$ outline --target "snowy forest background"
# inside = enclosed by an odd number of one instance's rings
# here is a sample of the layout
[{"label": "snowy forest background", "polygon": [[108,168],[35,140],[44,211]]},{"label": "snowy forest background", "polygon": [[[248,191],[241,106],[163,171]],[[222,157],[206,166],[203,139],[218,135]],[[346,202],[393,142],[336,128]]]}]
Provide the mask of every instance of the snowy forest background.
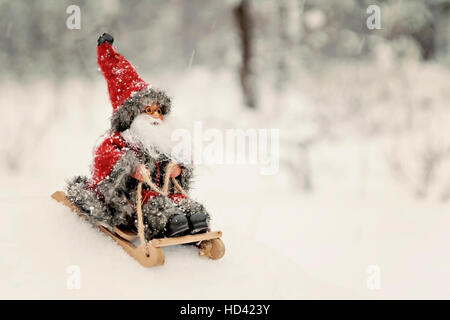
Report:
[{"label": "snowy forest background", "polygon": [[[280,172],[273,176],[260,176],[256,168],[239,166],[200,166],[195,194],[213,209],[216,225],[235,236],[241,235],[271,248],[322,281],[363,295],[372,294],[365,286],[365,266],[375,264],[386,270],[386,290],[381,297],[416,297],[419,293],[450,298],[449,276],[450,258],[437,248],[448,243],[450,184],[450,139],[447,131],[450,121],[450,0],[352,0],[338,1],[270,0],[68,1],[0,1],[0,156],[2,214],[19,230],[12,215],[29,214],[20,205],[40,199],[63,187],[65,178],[88,171],[92,148],[98,136],[106,130],[111,110],[104,81],[96,65],[96,39],[105,31],[115,36],[115,48],[136,66],[143,79],[166,90],[174,99],[174,109],[188,120],[202,120],[205,126],[215,128],[280,128]],[[66,27],[66,8],[74,3],[81,8],[81,29],[72,31]],[[366,25],[368,7],[375,4],[381,8],[381,29],[369,30]],[[278,247],[269,238],[274,235],[286,244]],[[15,246],[4,234],[1,244]],[[10,271],[14,265],[12,261],[0,265]],[[261,194],[270,195],[262,201]]]}]

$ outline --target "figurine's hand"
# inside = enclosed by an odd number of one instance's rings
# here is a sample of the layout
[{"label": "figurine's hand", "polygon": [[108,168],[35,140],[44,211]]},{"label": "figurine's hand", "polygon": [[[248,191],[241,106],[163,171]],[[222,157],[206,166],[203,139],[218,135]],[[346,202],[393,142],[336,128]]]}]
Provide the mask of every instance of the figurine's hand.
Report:
[{"label": "figurine's hand", "polygon": [[181,173],[181,169],[179,165],[175,165],[172,169],[170,175],[171,178],[174,178],[180,175]]},{"label": "figurine's hand", "polygon": [[134,178],[140,181],[144,181],[144,174],[149,175],[149,172],[143,164],[139,164],[136,169],[134,173],[130,175]]}]

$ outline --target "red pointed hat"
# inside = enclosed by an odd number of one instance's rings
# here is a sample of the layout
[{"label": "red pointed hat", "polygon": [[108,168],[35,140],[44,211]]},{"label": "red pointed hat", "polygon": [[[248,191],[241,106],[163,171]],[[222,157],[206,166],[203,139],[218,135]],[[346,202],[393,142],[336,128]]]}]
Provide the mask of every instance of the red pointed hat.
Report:
[{"label": "red pointed hat", "polygon": [[163,113],[167,114],[170,110],[171,103],[169,97],[161,90],[154,88],[149,84],[142,80],[130,62],[125,59],[122,55],[116,52],[112,45],[114,38],[109,34],[105,33],[98,38],[97,55],[97,62],[106,81],[111,102],[114,112],[111,120],[113,129],[120,131],[126,130],[130,126],[132,121],[138,114],[144,110],[146,105],[150,104],[152,101],[158,103],[162,106]]}]

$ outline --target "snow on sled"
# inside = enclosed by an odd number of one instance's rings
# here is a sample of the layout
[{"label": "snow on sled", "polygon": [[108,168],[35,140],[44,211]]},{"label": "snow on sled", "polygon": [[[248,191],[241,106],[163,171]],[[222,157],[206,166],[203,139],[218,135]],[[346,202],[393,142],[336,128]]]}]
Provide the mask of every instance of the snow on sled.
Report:
[{"label": "snow on sled", "polygon": [[[164,264],[164,254],[161,248],[167,246],[192,243],[196,244],[199,249],[199,255],[205,256],[214,260],[222,258],[225,252],[225,247],[221,239],[222,231],[207,232],[198,234],[167,238],[158,238],[146,241],[144,237],[143,219],[142,217],[140,189],[141,189],[141,182],[138,187],[138,197],[137,201],[138,233],[128,230],[122,230],[116,227],[113,232],[102,226],[98,226],[99,230],[109,236],[131,256],[135,259],[143,266],[150,267]],[[88,218],[80,212],[78,208],[67,199],[66,194],[62,191],[57,191],[52,194],[52,198],[68,207],[82,217]],[[133,244],[139,239],[139,245]]]}]

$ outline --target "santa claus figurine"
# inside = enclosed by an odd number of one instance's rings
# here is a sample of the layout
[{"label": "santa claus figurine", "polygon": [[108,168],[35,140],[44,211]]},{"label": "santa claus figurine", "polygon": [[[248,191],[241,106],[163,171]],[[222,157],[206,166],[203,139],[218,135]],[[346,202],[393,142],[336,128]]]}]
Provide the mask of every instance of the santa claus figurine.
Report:
[{"label": "santa claus figurine", "polygon": [[[171,237],[206,232],[209,225],[209,215],[203,206],[175,190],[173,185],[177,183],[184,191],[188,191],[193,169],[191,164],[179,162],[175,165],[171,165],[171,170],[167,173],[168,163],[174,164],[167,142],[170,138],[170,133],[165,124],[170,116],[171,100],[164,91],[154,88],[141,79],[132,65],[112,47],[113,37],[106,33],[98,38],[97,61],[106,81],[113,110],[110,129],[102,138],[101,143],[95,148],[91,177],[77,176],[68,182],[67,191],[68,199],[95,224],[99,224],[111,230],[115,227],[130,229],[136,228],[136,195],[138,182],[144,181],[142,192],[142,208],[145,236],[147,240],[157,237]],[[174,183],[166,194],[154,191],[162,188],[166,173],[173,179]],[[150,180],[144,178],[150,176]]]}]

